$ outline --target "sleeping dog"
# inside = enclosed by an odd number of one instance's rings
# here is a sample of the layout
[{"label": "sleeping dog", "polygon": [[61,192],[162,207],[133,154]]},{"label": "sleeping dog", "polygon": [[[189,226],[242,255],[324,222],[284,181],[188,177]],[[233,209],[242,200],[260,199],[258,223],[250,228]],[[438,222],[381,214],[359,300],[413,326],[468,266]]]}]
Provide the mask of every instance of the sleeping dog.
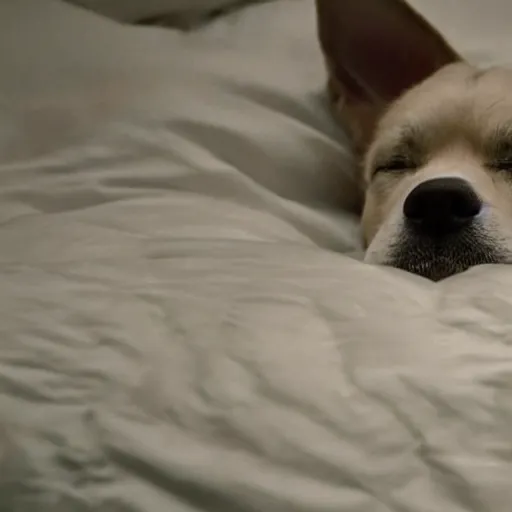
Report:
[{"label": "sleeping dog", "polygon": [[362,227],[366,262],[393,266],[437,281],[480,264],[512,262],[512,71],[500,68],[481,70],[466,64],[437,32],[402,0],[317,0],[319,36],[329,72],[329,92],[338,113],[349,126],[355,148],[361,155],[361,172],[365,198],[362,216]]}]

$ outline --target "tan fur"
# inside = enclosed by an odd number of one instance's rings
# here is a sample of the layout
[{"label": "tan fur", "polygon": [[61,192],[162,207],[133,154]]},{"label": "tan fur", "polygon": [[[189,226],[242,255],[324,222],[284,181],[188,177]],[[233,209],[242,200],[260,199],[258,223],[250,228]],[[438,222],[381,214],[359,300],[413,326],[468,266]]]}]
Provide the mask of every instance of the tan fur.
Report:
[{"label": "tan fur", "polygon": [[[408,92],[393,104],[378,125],[375,138],[367,154],[364,167],[364,176],[366,184],[366,196],[362,222],[365,244],[369,244],[385,221],[393,207],[402,202],[409,191],[416,185],[430,178],[449,175],[460,175],[472,183],[474,188],[493,209],[499,223],[512,227],[512,172],[495,170],[496,161],[506,158],[512,158],[512,147],[506,148],[507,141],[498,139],[512,133],[512,71],[499,68],[492,69],[482,72],[466,64],[460,63],[448,66]],[[382,155],[386,158],[392,158],[395,144],[400,130],[405,126],[411,126],[425,142],[420,161],[414,167],[413,172],[401,171],[379,174],[370,179],[377,160]],[[499,154],[494,146],[501,142],[505,146],[504,150],[507,154]]]},{"label": "tan fur", "polygon": [[[361,181],[364,194],[362,233],[366,249],[365,262],[396,266],[434,280],[442,279],[476,265],[491,263],[512,263],[512,71],[499,68],[480,70],[466,64],[436,30],[401,0],[316,0],[319,38],[329,73],[329,93],[337,114],[353,137],[354,149],[361,157]],[[477,204],[475,212],[466,217],[462,206],[457,206],[460,196],[451,196],[452,206],[447,206],[446,196],[429,196],[428,211],[422,215],[438,219],[437,239],[418,229],[418,217],[411,219],[409,206],[417,196],[412,193],[441,183],[453,183],[465,188]],[[460,218],[467,228],[450,237],[438,234],[451,232],[452,225],[460,226]],[[448,208],[462,208],[462,216],[452,211]]]}]

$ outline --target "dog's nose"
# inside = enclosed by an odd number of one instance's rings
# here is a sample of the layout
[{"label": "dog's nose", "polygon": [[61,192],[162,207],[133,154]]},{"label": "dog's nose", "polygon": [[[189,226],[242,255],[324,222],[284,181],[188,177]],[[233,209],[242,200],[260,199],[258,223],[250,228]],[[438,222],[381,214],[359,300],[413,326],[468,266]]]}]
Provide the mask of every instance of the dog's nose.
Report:
[{"label": "dog's nose", "polygon": [[446,235],[462,229],[472,222],[482,207],[482,202],[469,183],[461,178],[448,177],[428,180],[420,184],[411,191],[404,202],[403,211],[408,225],[420,233],[433,237]]}]

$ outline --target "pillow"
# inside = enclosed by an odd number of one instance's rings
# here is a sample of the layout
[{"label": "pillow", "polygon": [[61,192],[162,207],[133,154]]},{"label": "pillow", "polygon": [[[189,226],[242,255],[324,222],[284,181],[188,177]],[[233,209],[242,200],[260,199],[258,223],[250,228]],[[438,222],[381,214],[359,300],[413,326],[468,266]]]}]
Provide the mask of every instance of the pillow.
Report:
[{"label": "pillow", "polygon": [[[324,67],[315,36],[314,4],[304,1],[282,1],[249,8],[250,17],[221,20],[193,34],[161,29],[123,26],[60,2],[24,0],[18,6],[2,6],[5,21],[14,17],[14,22],[4,21],[0,54],[3,69],[2,92],[5,124],[0,132],[0,152],[3,161],[61,155],[87,144],[103,144],[104,137],[123,153],[151,155],[157,176],[166,168],[196,169],[187,179],[171,173],[165,186],[182,188],[217,199],[251,207],[255,223],[259,212],[274,215],[280,221],[319,244],[345,251],[359,246],[355,219],[343,211],[356,208],[353,162],[343,129],[332,118],[324,93]],[[129,192],[138,196],[156,193],[160,187],[141,187]],[[19,25],[30,37],[20,38]],[[25,15],[30,6],[38,14]],[[19,72],[19,62],[24,62],[23,75]],[[99,197],[95,186],[88,193]],[[266,38],[260,38],[264,26]]]}]

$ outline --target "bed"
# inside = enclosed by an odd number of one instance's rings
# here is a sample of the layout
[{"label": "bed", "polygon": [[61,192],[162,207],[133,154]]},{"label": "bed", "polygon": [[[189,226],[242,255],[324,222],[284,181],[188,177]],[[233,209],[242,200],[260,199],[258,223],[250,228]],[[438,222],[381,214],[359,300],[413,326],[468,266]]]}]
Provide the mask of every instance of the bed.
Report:
[{"label": "bed", "polygon": [[[0,510],[16,512],[251,512],[510,512],[512,491],[512,271],[506,266],[481,266],[437,284],[397,270],[370,266],[360,262],[355,165],[343,126],[333,119],[324,90],[325,71],[316,39],[314,4],[311,0],[278,0],[263,2],[210,1],[20,0],[0,2]],[[413,5],[467,58],[481,64],[510,64],[512,3],[494,0],[485,8],[477,1],[412,0]]]}]

